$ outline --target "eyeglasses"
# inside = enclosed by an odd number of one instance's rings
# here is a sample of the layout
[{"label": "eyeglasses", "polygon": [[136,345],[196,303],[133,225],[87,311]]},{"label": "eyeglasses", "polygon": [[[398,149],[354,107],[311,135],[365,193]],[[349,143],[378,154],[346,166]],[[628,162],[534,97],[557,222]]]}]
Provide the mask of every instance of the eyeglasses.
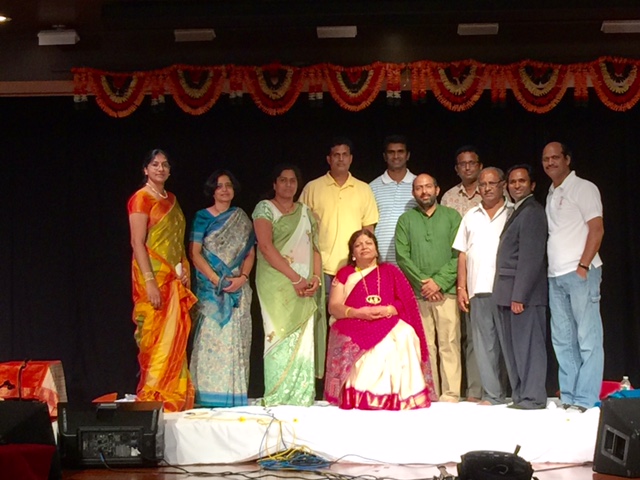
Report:
[{"label": "eyeglasses", "polygon": [[225,182],[227,183],[219,183],[216,185],[216,189],[220,189],[224,187],[228,188],[229,189],[233,189],[233,183],[229,182]]},{"label": "eyeglasses", "polygon": [[489,187],[494,188],[501,184],[503,182],[501,181],[491,181],[487,182],[479,182],[478,185],[479,188],[485,188]]},{"label": "eyeglasses", "polygon": [[466,162],[457,162],[457,166],[463,169],[466,168],[471,168],[477,166],[479,163],[479,161],[468,161]]}]

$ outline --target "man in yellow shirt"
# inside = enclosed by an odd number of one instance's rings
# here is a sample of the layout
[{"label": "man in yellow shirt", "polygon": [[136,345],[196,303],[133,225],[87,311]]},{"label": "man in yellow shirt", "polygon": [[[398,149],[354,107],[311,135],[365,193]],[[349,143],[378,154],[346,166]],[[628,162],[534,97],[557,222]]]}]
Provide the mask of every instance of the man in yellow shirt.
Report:
[{"label": "man in yellow shirt", "polygon": [[372,231],[379,218],[379,214],[373,193],[368,184],[353,177],[349,171],[352,160],[352,144],[349,139],[341,137],[332,141],[327,159],[330,169],[327,174],[311,181],[305,186],[299,200],[311,209],[319,221],[319,244],[325,277],[325,284],[328,292],[332,278],[340,268],[346,265],[349,253],[348,241],[353,232],[364,227]]}]

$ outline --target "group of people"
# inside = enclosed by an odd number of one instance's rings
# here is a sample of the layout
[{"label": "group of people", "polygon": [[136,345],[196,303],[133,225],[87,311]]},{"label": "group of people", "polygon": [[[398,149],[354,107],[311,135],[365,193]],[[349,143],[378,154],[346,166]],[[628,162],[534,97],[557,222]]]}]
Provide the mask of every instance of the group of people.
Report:
[{"label": "group of people", "polygon": [[273,172],[271,193],[256,205],[251,219],[231,203],[240,186],[231,171],[216,170],[206,182],[205,193],[213,205],[196,213],[187,251],[195,269],[193,290],[184,244],[185,219],[174,196],[163,188],[171,170],[166,153],[154,149],[144,162],[145,185],[128,200],[131,235],[135,336],[139,349],[140,377],[137,393],[139,400],[161,400],[169,412],[201,406],[247,405],[251,330],[249,274],[256,262],[256,285],[264,327],[264,405],[311,405],[316,397],[316,378],[324,378],[324,399],[342,408],[397,410],[428,407],[432,401],[457,402],[463,398],[491,406],[507,402],[506,375],[510,384],[513,409],[546,408],[546,304],[550,305],[552,342],[558,359],[562,406],[583,411],[598,401],[604,360],[599,302],[601,262],[597,253],[602,239],[602,206],[597,188],[571,171],[571,153],[561,143],[551,142],[543,150],[542,165],[552,181],[545,210],[531,195],[536,185],[530,165],[515,165],[505,174],[496,167],[483,168],[477,149],[468,145],[455,152],[455,169],[462,182],[445,193],[438,204],[440,188],[433,175],[411,173],[406,165],[411,156],[405,136],[387,136],[382,154],[388,168],[369,185],[350,174],[354,146],[345,138],[335,138],[329,147],[327,174],[302,186],[300,171],[295,165],[279,165]]}]

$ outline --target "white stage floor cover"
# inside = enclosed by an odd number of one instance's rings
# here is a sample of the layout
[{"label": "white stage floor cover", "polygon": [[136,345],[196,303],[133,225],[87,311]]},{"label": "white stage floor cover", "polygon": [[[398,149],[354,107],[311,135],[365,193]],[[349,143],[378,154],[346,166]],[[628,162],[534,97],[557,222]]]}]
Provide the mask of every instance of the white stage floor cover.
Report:
[{"label": "white stage floor cover", "polygon": [[430,408],[400,412],[345,410],[318,401],[313,407],[280,406],[267,408],[255,406],[213,409],[196,409],[180,413],[165,414],[165,460],[173,465],[226,464],[248,462],[292,447],[306,447],[327,460],[379,464],[442,464],[459,462],[462,454],[476,450],[488,450],[512,452],[520,445],[519,455],[533,463],[579,463],[593,461],[600,410],[593,408],[584,413],[563,410],[550,400],[547,409],[528,411],[510,409],[505,406],[482,406],[472,403],[434,403]]}]

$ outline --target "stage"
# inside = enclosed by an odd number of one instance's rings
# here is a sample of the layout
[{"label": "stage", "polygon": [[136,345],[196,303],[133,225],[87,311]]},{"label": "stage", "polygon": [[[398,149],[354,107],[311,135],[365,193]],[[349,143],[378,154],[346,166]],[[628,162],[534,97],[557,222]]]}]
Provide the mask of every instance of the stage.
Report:
[{"label": "stage", "polygon": [[396,412],[382,411],[341,410],[320,401],[311,407],[280,406],[268,408],[257,406],[214,409],[196,409],[180,413],[165,414],[165,460],[173,465],[226,464],[248,462],[291,447],[305,447],[328,460],[376,464],[442,464],[459,462],[464,453],[475,450],[490,450],[512,452],[520,445],[520,456],[533,463],[579,463],[593,461],[600,410],[593,408],[584,413],[563,410],[557,406],[557,399],[552,399],[545,410],[529,411],[510,409],[505,406],[481,406],[474,403],[435,403],[428,409]]}]

